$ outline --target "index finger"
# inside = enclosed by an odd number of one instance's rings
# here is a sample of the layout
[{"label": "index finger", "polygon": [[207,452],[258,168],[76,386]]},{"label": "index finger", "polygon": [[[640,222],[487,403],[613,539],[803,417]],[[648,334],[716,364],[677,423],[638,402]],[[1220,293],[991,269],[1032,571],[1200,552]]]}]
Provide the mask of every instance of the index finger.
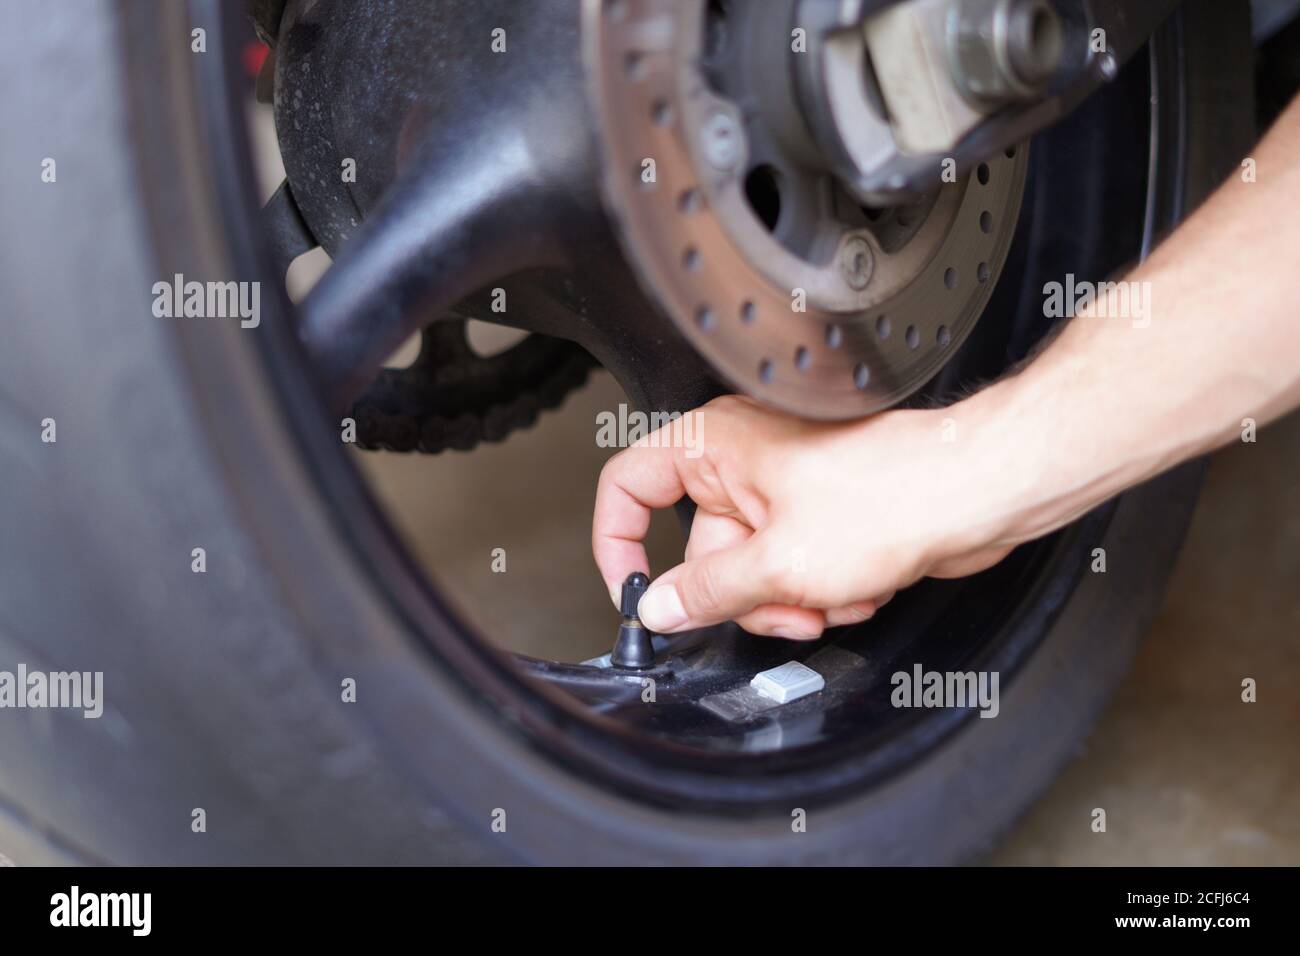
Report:
[{"label": "index finger", "polygon": [[602,470],[595,499],[592,539],[593,556],[616,606],[622,581],[635,570],[649,574],[649,563],[643,542],[648,532],[653,511],[672,506],[686,494],[684,479],[679,466],[681,459],[676,448],[638,444],[626,449],[609,460]]}]

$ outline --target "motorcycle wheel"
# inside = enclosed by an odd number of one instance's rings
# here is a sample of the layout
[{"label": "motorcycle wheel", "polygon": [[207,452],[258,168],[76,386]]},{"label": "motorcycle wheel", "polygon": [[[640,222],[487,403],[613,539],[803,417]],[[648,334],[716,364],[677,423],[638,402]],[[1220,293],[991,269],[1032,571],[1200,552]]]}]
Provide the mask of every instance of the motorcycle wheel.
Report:
[{"label": "motorcycle wheel", "polygon": [[[212,50],[234,26],[215,4],[125,3],[35,10],[3,38],[0,123],[20,149],[6,149],[0,282],[10,298],[1,361],[4,550],[0,554],[0,664],[104,672],[104,717],[34,710],[0,716],[0,850],[19,863],[369,863],[531,861],[554,863],[943,863],[968,859],[987,848],[1049,782],[1078,745],[1122,674],[1155,608],[1195,500],[1200,468],[1191,465],[1151,482],[967,583],[927,582],[900,598],[871,634],[839,634],[847,690],[917,657],[1003,673],[998,720],[963,713],[883,714],[878,696],[845,694],[762,737],[681,717],[667,730],[582,703],[589,675],[508,658],[469,633],[405,553],[326,421],[294,340],[285,298],[264,304],[262,335],[233,324],[155,320],[149,290],[163,276],[265,275],[250,205],[251,171],[238,103],[211,95],[231,82],[223,57],[190,55],[189,29],[205,22]],[[990,308],[957,362],[929,391],[941,396],[1023,358],[1042,335],[1042,277],[1104,276],[1136,258],[1230,173],[1253,139],[1248,5],[1191,0],[1119,79],[1065,123],[1037,138],[1017,242]],[[738,640],[723,641],[702,675],[721,682],[762,662]],[[58,183],[40,182],[40,157],[58,158]],[[1108,573],[1089,573],[1094,548],[1107,550]],[[39,440],[44,418],[57,421],[57,442]],[[206,550],[206,573],[192,572],[194,548]],[[808,814],[803,833],[790,827],[795,810]]]}]

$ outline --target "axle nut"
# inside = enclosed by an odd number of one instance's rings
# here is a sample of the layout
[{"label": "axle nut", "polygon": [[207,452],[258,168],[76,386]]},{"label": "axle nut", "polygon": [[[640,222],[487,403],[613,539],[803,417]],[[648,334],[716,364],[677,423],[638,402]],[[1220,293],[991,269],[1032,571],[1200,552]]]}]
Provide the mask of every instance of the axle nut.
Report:
[{"label": "axle nut", "polygon": [[954,79],[970,98],[984,105],[995,105],[1034,98],[1044,91],[1061,65],[1064,55],[1064,29],[1060,16],[1048,0],[954,0],[949,15],[949,41]]}]

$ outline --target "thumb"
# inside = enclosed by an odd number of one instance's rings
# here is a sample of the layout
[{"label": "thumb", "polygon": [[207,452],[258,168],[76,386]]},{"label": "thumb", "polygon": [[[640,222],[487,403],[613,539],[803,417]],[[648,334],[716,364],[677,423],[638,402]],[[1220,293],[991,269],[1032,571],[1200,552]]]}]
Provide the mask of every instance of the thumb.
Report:
[{"label": "thumb", "polygon": [[772,594],[756,542],[758,535],[736,546],[707,554],[677,566],[655,581],[639,602],[638,616],[648,629],[659,633],[669,633],[716,624],[744,615],[761,604],[770,603]]}]

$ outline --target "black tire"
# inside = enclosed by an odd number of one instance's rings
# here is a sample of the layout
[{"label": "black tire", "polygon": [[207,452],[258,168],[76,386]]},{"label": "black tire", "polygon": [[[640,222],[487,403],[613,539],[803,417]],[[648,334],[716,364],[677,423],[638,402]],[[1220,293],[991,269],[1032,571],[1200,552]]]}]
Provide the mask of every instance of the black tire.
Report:
[{"label": "black tire", "polygon": [[[684,862],[688,863],[949,862],[981,852],[1045,786],[1078,744],[1123,672],[1156,604],[1186,526],[1200,472],[1185,468],[1122,497],[1104,528],[1109,574],[1084,574],[1070,593],[1055,596],[1047,636],[1002,693],[1002,719],[970,721],[915,763],[868,789],[814,810],[806,833],[792,838],[789,812],[727,817],[679,812],[636,799],[552,758],[543,738],[552,731],[489,705],[463,678],[471,670],[480,682],[506,679],[450,637],[456,623],[423,595],[354,473],[320,467],[332,436],[299,429],[292,404],[315,400],[301,371],[286,363],[269,369],[264,340],[291,336],[264,297],[262,337],[230,324],[158,320],[151,315],[152,283],[168,275],[253,277],[255,241],[220,170],[240,164],[241,133],[228,115],[192,111],[195,59],[188,49],[190,18],[179,3],[40,5],[0,38],[5,228],[0,239],[0,284],[7,301],[0,359],[0,462],[6,485],[0,509],[0,666],[104,671],[105,714],[97,721],[66,711],[0,710],[0,851],[20,863],[71,861],[127,863]],[[1180,200],[1189,207],[1226,176],[1252,141],[1248,5],[1194,0],[1177,28],[1187,78]],[[57,159],[57,183],[40,182],[40,160]],[[191,573],[192,548],[206,548],[207,573]],[[357,679],[357,703],[341,702],[340,681]],[[57,442],[41,442],[42,419],[56,419]],[[495,809],[508,811],[506,833],[490,831]],[[192,831],[194,809],[206,811],[206,833]]]}]

